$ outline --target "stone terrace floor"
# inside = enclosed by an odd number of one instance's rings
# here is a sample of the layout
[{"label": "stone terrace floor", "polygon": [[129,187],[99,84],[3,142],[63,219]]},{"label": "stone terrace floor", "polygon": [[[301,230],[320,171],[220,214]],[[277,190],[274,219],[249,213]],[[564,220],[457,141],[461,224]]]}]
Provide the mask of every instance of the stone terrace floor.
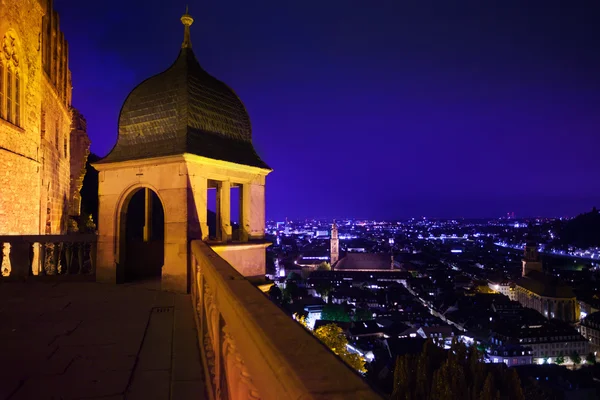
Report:
[{"label": "stone terrace floor", "polygon": [[152,285],[109,285],[86,282],[45,283],[33,282],[17,283],[0,283],[0,399],[20,400],[25,399],[89,399],[120,400],[205,399],[203,375],[190,296],[152,290]]}]

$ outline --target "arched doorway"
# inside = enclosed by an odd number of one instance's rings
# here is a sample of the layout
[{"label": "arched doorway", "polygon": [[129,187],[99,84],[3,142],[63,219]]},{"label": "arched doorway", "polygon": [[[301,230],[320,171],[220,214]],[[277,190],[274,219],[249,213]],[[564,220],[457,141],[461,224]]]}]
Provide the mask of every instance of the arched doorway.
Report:
[{"label": "arched doorway", "polygon": [[119,259],[117,278],[118,283],[138,281],[159,281],[164,263],[164,231],[165,225],[164,210],[161,200],[154,191],[145,187],[130,192],[123,203],[120,214]]}]

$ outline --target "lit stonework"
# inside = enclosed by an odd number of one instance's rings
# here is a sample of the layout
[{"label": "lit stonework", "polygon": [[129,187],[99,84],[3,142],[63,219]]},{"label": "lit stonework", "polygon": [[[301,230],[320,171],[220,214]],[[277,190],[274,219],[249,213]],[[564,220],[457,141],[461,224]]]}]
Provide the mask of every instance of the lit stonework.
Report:
[{"label": "lit stonework", "polygon": [[58,14],[53,10],[51,0],[3,0],[0,4],[0,185],[2,191],[0,198],[0,234],[23,234],[64,233],[68,226],[69,214],[78,214],[78,210],[70,207],[72,195],[70,186],[71,158],[78,159],[88,148],[72,152],[70,142],[72,113],[71,102],[71,78],[68,66],[68,45],[58,25]]},{"label": "lit stonework", "polygon": [[339,258],[339,246],[338,229],[336,224],[334,220],[332,227],[331,233],[330,252],[330,263],[332,267],[338,262]]},{"label": "lit stonework", "polygon": [[[178,58],[169,69],[143,82],[130,93],[121,109],[117,144],[105,158],[93,165],[99,172],[99,224],[97,280],[111,282],[128,281],[128,271],[133,269],[144,270],[139,265],[146,253],[155,253],[163,264],[158,266],[162,289],[186,292],[189,286],[189,241],[199,239],[212,242],[214,251],[230,263],[244,276],[264,275],[266,266],[264,237],[265,225],[265,178],[272,171],[259,157],[253,147],[250,121],[244,105],[232,90],[202,69],[191,48],[190,27],[193,20],[187,13],[181,19],[184,26],[184,39]],[[240,228],[234,232],[231,222],[231,194],[235,186],[240,197]],[[216,196],[216,225],[210,232],[207,211],[209,193]],[[143,212],[144,235],[135,238],[131,222],[137,209]],[[142,188],[146,199],[145,205],[129,206]],[[162,209],[163,221],[154,219],[157,208]],[[151,234],[162,230],[164,223],[164,234]]]}]

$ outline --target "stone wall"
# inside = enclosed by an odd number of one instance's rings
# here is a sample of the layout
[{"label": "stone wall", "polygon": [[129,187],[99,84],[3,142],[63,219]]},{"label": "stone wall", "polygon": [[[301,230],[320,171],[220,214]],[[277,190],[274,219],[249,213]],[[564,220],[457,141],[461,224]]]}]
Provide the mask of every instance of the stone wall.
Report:
[{"label": "stone wall", "polygon": [[[71,198],[71,109],[71,78],[68,66],[68,46],[59,26],[57,13],[52,10],[52,0],[0,0],[0,70],[4,93],[0,98],[0,234],[19,234],[62,233],[66,231]],[[81,136],[88,136],[83,132],[77,132],[79,147],[73,156],[80,157],[88,154]],[[10,79],[12,108],[9,119],[7,88],[9,75]],[[17,96],[17,74],[19,91]]]},{"label": "stone wall", "polygon": [[0,233],[5,234],[33,234],[38,232],[39,226],[39,205],[37,201],[39,197],[39,185],[36,184],[37,180],[29,178],[38,176],[39,165],[37,162],[5,150],[0,150]]},{"label": "stone wall", "polygon": [[[0,189],[0,234],[39,234],[39,192],[40,186],[39,173],[40,169],[39,156],[39,120],[41,97],[41,59],[38,51],[39,35],[43,10],[38,0],[0,0],[0,58],[3,68],[4,97],[0,103]],[[16,120],[8,121],[7,116],[6,84],[8,67],[12,74],[18,71],[21,89],[20,104],[21,110],[18,126]]]},{"label": "stone wall", "polygon": [[41,142],[42,184],[41,191],[42,233],[53,234],[65,233],[67,226],[69,205],[70,201],[70,148],[71,114],[65,104],[61,103],[55,90],[48,80],[44,79],[42,110],[45,120],[45,133]]}]

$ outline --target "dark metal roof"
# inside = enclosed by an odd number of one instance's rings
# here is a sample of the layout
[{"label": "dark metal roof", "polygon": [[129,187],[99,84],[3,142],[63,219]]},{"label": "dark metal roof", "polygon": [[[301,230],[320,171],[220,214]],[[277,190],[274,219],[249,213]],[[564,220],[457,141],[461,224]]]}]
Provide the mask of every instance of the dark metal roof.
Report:
[{"label": "dark metal roof", "polygon": [[392,270],[391,261],[391,254],[385,253],[351,253],[349,252],[342,258],[339,261],[335,266],[335,271],[350,270]]},{"label": "dark metal roof", "polygon": [[556,278],[538,271],[531,271],[524,277],[519,278],[516,283],[518,285],[532,292],[544,297],[563,298],[574,298],[575,295],[571,287],[565,284]]},{"label": "dark metal roof", "polygon": [[173,65],[167,70],[144,81],[131,92],[121,109],[117,143],[108,155],[97,163],[106,163],[190,153],[214,159],[262,168],[270,169],[257,154],[252,144],[251,127],[249,116],[243,104],[231,88],[222,82],[208,74],[200,65],[190,47],[184,47]]}]

